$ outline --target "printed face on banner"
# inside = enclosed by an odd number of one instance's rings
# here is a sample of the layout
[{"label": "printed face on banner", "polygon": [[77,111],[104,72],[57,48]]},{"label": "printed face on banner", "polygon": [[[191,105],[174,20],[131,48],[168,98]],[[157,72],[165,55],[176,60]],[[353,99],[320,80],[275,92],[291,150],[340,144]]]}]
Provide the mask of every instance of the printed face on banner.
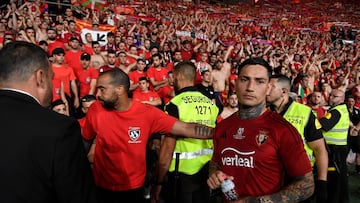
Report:
[{"label": "printed face on banner", "polygon": [[83,42],[87,41],[86,40],[86,34],[91,34],[92,39],[99,42],[101,46],[103,46],[107,44],[107,37],[106,37],[108,32],[107,31],[93,30],[85,28],[81,30],[81,37]]}]

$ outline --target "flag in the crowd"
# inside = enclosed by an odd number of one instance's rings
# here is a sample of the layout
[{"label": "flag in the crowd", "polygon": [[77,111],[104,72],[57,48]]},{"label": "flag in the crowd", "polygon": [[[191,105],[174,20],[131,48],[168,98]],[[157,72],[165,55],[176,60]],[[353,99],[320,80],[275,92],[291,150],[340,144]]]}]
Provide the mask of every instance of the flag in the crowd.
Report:
[{"label": "flag in the crowd", "polygon": [[72,0],[71,2],[73,6],[79,7],[91,8],[89,9],[95,10],[104,11],[106,6],[107,2],[106,0]]},{"label": "flag in the crowd", "polygon": [[[84,20],[76,19],[75,20],[77,28],[75,28],[79,31],[80,31],[86,28],[88,29],[92,29],[92,23]],[[98,29],[98,30],[110,32],[114,32],[115,34],[116,28],[117,27],[113,26],[104,24],[99,24]]]},{"label": "flag in the crowd", "polygon": [[86,34],[91,34],[92,40],[95,41],[99,42],[100,45],[103,46],[107,44],[107,33],[109,32],[105,31],[95,30],[85,28],[83,29],[82,29],[80,34],[81,36],[82,41],[86,41]]},{"label": "flag in the crowd", "polygon": [[116,14],[129,15],[134,15],[135,11],[136,10],[132,7],[128,6],[116,6],[114,10],[115,15]]},{"label": "flag in the crowd", "polygon": [[305,95],[305,91],[303,87],[302,88],[301,84],[299,84],[297,94],[298,95],[303,99],[304,99]]},{"label": "flag in the crowd", "polygon": [[140,20],[144,22],[152,22],[157,20],[156,18],[149,16],[133,15],[128,15],[127,18],[130,21],[135,22],[136,20]]}]

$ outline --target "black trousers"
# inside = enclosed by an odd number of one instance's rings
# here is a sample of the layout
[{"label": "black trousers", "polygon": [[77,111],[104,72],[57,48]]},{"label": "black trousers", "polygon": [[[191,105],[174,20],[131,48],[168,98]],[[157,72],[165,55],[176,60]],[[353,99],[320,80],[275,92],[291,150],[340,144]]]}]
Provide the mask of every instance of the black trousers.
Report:
[{"label": "black trousers", "polygon": [[119,191],[114,191],[108,190],[98,187],[97,188],[98,196],[100,200],[100,203],[122,203],[126,202],[137,203],[145,203],[144,195],[143,192],[143,188],[133,189],[135,190]]},{"label": "black trousers", "polygon": [[180,172],[177,178],[174,172],[168,173],[168,180],[166,184],[162,188],[162,192],[164,199],[166,203],[210,203],[210,189],[207,184],[208,172],[208,164],[206,164],[199,172],[193,175],[187,175]]},{"label": "black trousers", "polygon": [[329,147],[329,166],[333,166],[336,164],[337,171],[329,171],[328,174],[327,186],[328,190],[328,202],[331,203],[349,203],[348,177],[348,173],[346,160],[348,149],[346,145],[343,146],[339,145],[328,145]]}]

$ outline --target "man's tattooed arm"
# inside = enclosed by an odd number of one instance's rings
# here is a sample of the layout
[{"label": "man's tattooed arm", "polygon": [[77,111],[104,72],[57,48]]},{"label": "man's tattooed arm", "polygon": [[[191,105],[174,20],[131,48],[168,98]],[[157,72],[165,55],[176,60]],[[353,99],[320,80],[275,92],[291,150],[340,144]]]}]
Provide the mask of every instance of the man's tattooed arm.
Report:
[{"label": "man's tattooed arm", "polygon": [[247,197],[235,202],[242,203],[276,203],[295,202],[299,202],[304,200],[308,198],[313,194],[314,190],[314,181],[312,172],[310,172],[301,177],[297,177],[295,180],[280,191],[276,193],[259,197]]},{"label": "man's tattooed arm", "polygon": [[176,121],[170,133],[177,136],[184,137],[202,139],[211,139],[213,136],[214,130],[215,129],[210,127],[195,123],[187,123],[179,121]]}]

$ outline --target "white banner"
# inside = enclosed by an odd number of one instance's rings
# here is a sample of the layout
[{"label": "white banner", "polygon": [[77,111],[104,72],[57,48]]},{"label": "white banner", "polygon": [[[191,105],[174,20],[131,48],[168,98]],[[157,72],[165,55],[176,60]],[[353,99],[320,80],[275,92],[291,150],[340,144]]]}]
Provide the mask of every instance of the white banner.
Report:
[{"label": "white banner", "polygon": [[85,35],[88,33],[90,33],[93,41],[97,41],[99,42],[101,46],[103,46],[107,44],[107,31],[92,30],[85,28],[81,30],[81,37],[83,42],[86,42]]}]

